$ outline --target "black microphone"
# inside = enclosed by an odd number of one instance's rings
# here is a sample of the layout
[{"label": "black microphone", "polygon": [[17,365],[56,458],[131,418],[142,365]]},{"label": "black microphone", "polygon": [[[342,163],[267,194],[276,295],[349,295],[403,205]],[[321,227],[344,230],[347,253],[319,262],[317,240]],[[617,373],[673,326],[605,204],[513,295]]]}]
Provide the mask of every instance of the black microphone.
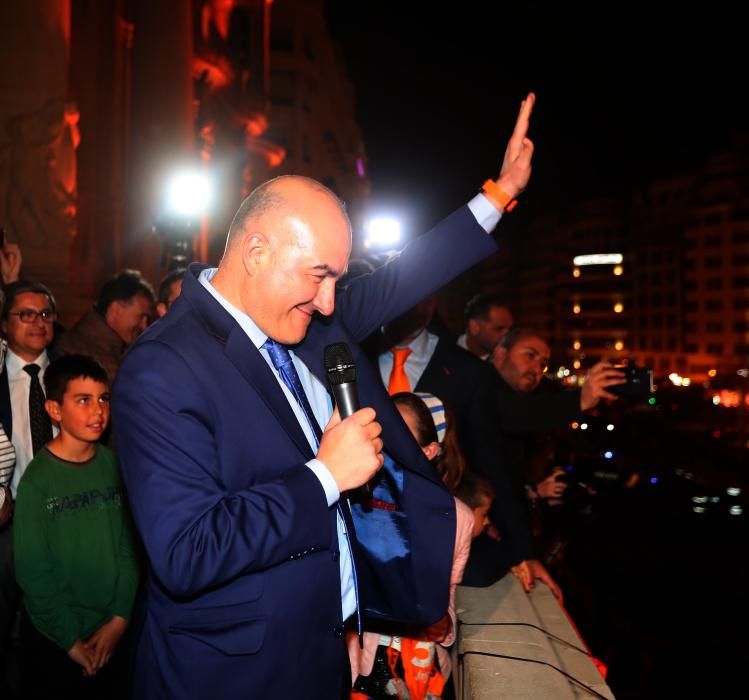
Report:
[{"label": "black microphone", "polygon": [[[356,367],[350,349],[346,343],[340,342],[327,345],[324,351],[324,363],[328,378],[341,418],[344,419],[356,412],[360,407],[356,385]],[[362,499],[371,499],[372,495],[369,486],[366,482],[356,490]]]}]

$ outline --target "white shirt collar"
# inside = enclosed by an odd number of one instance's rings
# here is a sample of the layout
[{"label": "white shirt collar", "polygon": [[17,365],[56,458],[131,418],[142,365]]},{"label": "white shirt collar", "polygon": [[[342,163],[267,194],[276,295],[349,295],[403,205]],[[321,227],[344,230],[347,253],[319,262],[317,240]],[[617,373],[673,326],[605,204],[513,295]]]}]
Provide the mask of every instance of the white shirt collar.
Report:
[{"label": "white shirt collar", "polygon": [[256,348],[260,349],[266,341],[268,337],[247,314],[233,305],[221,295],[211,282],[213,277],[217,271],[217,268],[206,268],[200,272],[198,279],[200,283],[216,300],[237,322],[253,343]]},{"label": "white shirt collar", "polygon": [[30,362],[25,360],[8,348],[5,360],[5,365],[7,369],[9,379],[15,379],[21,376],[30,376],[22,369],[29,364],[38,364],[42,370],[46,370],[50,363],[46,349],[42,351],[39,356]]}]

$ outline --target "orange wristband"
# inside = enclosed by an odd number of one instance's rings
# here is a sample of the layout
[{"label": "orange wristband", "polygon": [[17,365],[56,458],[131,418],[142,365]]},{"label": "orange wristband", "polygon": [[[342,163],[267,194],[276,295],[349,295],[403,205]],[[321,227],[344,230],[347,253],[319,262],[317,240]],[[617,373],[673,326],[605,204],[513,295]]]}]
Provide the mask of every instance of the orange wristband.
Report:
[{"label": "orange wristband", "polygon": [[492,180],[488,179],[483,185],[482,188],[483,192],[488,195],[493,199],[507,212],[511,212],[517,204],[517,200],[513,198],[508,194]]}]

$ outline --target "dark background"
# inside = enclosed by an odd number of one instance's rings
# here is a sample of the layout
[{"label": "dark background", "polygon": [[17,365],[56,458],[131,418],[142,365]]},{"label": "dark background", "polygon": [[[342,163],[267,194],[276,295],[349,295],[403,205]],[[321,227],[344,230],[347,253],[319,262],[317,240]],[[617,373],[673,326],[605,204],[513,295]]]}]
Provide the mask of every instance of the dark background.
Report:
[{"label": "dark background", "polygon": [[690,10],[685,3],[667,9],[644,3],[453,3],[444,7],[424,2],[381,3],[328,0],[327,13],[332,34],[342,46],[357,100],[357,117],[364,134],[375,205],[386,203],[400,206],[414,234],[466,201],[487,177],[496,175],[520,100],[532,89],[539,97],[530,132],[537,147],[534,175],[523,204],[539,214],[566,202],[628,191],[653,177],[683,173],[706,154],[730,146],[732,135],[747,127],[744,87],[747,63],[737,10],[722,1]]}]

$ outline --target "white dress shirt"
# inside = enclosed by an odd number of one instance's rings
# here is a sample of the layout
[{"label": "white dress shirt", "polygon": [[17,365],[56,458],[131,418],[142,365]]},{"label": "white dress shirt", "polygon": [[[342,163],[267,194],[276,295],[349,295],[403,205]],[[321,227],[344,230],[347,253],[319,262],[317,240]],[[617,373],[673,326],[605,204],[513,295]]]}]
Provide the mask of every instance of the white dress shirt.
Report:
[{"label": "white dress shirt", "polygon": [[[33,453],[29,414],[29,397],[31,377],[23,368],[30,363],[40,365],[39,380],[44,390],[43,380],[46,369],[50,363],[46,350],[31,362],[26,361],[12,351],[8,349],[5,360],[5,368],[8,378],[12,416],[12,434],[11,438],[16,454],[16,462],[10,486],[13,497],[15,499],[19,482],[26,468],[33,457]],[[57,436],[59,429],[53,424],[53,438]]]}]

